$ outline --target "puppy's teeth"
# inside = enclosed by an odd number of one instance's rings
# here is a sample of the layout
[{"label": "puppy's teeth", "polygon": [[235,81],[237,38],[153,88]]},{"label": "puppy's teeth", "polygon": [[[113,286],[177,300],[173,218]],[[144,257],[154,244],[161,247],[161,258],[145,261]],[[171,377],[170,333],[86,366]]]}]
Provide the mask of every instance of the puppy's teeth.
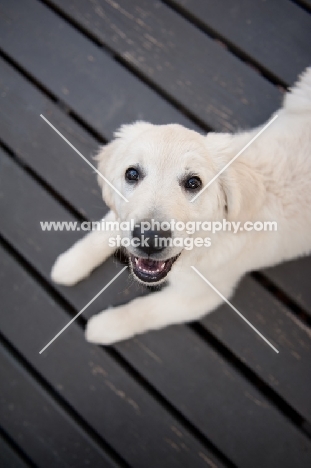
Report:
[{"label": "puppy's teeth", "polygon": [[134,260],[135,260],[135,264],[138,264],[138,258],[135,257]]}]

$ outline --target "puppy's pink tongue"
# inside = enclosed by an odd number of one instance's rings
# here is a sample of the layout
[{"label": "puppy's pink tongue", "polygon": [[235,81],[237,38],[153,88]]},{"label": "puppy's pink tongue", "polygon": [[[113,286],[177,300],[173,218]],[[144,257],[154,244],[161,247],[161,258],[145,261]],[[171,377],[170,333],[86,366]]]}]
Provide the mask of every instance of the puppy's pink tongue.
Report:
[{"label": "puppy's pink tongue", "polygon": [[135,258],[136,266],[137,264],[138,268],[145,270],[152,271],[164,270],[163,269],[165,265],[165,261],[158,261],[150,259]]}]

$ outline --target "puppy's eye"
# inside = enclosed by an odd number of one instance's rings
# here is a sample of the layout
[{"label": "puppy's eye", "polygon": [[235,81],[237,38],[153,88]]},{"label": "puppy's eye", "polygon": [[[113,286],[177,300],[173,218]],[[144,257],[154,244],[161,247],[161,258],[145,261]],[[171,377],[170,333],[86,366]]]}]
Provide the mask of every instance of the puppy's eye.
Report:
[{"label": "puppy's eye", "polygon": [[131,167],[127,169],[125,173],[125,179],[129,182],[133,183],[138,182],[138,181],[140,178],[140,174],[138,170],[134,168]]},{"label": "puppy's eye", "polygon": [[202,186],[202,182],[200,178],[196,176],[193,176],[189,178],[184,182],[184,186],[186,190],[194,190],[198,189]]}]

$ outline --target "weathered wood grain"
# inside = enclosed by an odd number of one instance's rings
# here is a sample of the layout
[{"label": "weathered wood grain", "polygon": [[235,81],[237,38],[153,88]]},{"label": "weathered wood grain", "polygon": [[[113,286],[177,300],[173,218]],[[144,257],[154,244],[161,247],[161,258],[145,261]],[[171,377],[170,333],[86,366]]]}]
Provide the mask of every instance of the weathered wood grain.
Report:
[{"label": "weathered wood grain", "polygon": [[98,132],[110,139],[113,133],[120,125],[138,120],[147,120],[157,124],[163,124],[175,121],[190,127],[194,124],[185,117],[148,86],[134,76],[103,50],[85,38],[42,4],[35,0],[15,1],[4,0],[1,5],[0,28],[0,48],[52,93]]},{"label": "weathered wood grain", "polygon": [[[110,459],[60,406],[56,402],[21,365],[17,363],[13,356],[0,344],[1,391],[0,402],[1,424],[7,433],[21,448],[35,466],[55,466],[66,467],[70,466],[81,467],[89,466],[98,467],[102,466],[114,468],[118,466],[114,461]],[[1,295],[6,313],[12,315],[12,323],[18,310],[21,314],[27,310],[27,306],[24,301],[25,310],[10,297],[9,290],[12,295],[19,296],[19,290],[25,288],[25,284],[17,282],[21,277],[12,277],[12,272],[8,264],[11,260],[1,251],[1,257],[6,267],[6,279],[1,273]],[[0,450],[1,467],[6,468],[10,466],[9,452]],[[14,468],[26,465],[15,455]],[[34,322],[28,324],[30,329],[34,329],[38,323]],[[7,293],[3,294],[3,288],[7,288]],[[11,455],[11,464],[14,459]],[[32,320],[30,315],[27,320]],[[29,298],[29,292],[25,291]],[[19,324],[15,321],[15,326]]]},{"label": "weathered wood grain", "polygon": [[[78,8],[71,8],[71,2],[61,2],[61,8],[70,8],[69,12],[75,18],[79,13],[79,21],[84,18],[84,23],[98,39],[106,44],[140,73],[207,125],[218,130],[229,130],[261,124],[280,104],[281,92],[257,73],[179,16],[161,2],[150,2],[143,0],[111,2],[107,0],[102,3],[80,2]],[[112,133],[119,124],[138,119],[149,119],[149,108],[161,106],[161,100],[155,98],[150,89],[128,73],[102,50],[72,28],[44,6],[32,0],[26,0],[13,2],[6,0],[2,8],[4,14],[0,26],[0,44],[3,50],[80,115],[83,119],[92,120],[92,126],[98,130],[104,128]],[[167,117],[159,113],[159,122],[167,121]]]},{"label": "weathered wood grain", "polygon": [[298,304],[311,317],[311,290],[310,286],[311,270],[311,258],[309,256],[288,262],[282,264],[276,267],[264,270],[264,274],[276,285]]},{"label": "weathered wood grain", "polygon": [[286,85],[292,85],[299,75],[311,62],[311,17],[293,2],[286,0],[276,0],[270,1],[254,0],[250,1],[246,0],[233,1],[229,0],[167,0],[170,4],[179,7],[218,37],[222,38],[251,60],[259,65],[264,70]]}]

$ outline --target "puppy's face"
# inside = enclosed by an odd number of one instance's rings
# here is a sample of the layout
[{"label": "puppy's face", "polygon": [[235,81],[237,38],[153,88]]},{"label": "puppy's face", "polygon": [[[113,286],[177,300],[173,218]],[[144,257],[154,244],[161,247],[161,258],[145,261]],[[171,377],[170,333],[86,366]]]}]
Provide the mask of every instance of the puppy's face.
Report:
[{"label": "puppy's face", "polygon": [[[113,142],[101,149],[98,156],[100,172],[127,198],[127,203],[105,182],[99,178],[105,202],[113,210],[120,221],[135,221],[135,229],[131,232],[123,232],[123,237],[140,239],[140,245],[129,245],[127,248],[133,273],[140,282],[156,284],[162,282],[183,250],[183,246],[175,246],[169,239],[190,237],[185,231],[158,230],[158,226],[150,229],[146,228],[146,222],[153,220],[163,223],[173,220],[185,223],[198,221],[222,219],[225,215],[227,201],[223,183],[220,178],[213,182],[194,202],[190,201],[218,172],[224,164],[223,160],[212,155],[208,148],[207,137],[177,125],[157,126],[142,122],[124,126],[115,134]],[[168,240],[160,244],[155,241],[156,237]],[[143,245],[145,239],[149,240]]]}]

